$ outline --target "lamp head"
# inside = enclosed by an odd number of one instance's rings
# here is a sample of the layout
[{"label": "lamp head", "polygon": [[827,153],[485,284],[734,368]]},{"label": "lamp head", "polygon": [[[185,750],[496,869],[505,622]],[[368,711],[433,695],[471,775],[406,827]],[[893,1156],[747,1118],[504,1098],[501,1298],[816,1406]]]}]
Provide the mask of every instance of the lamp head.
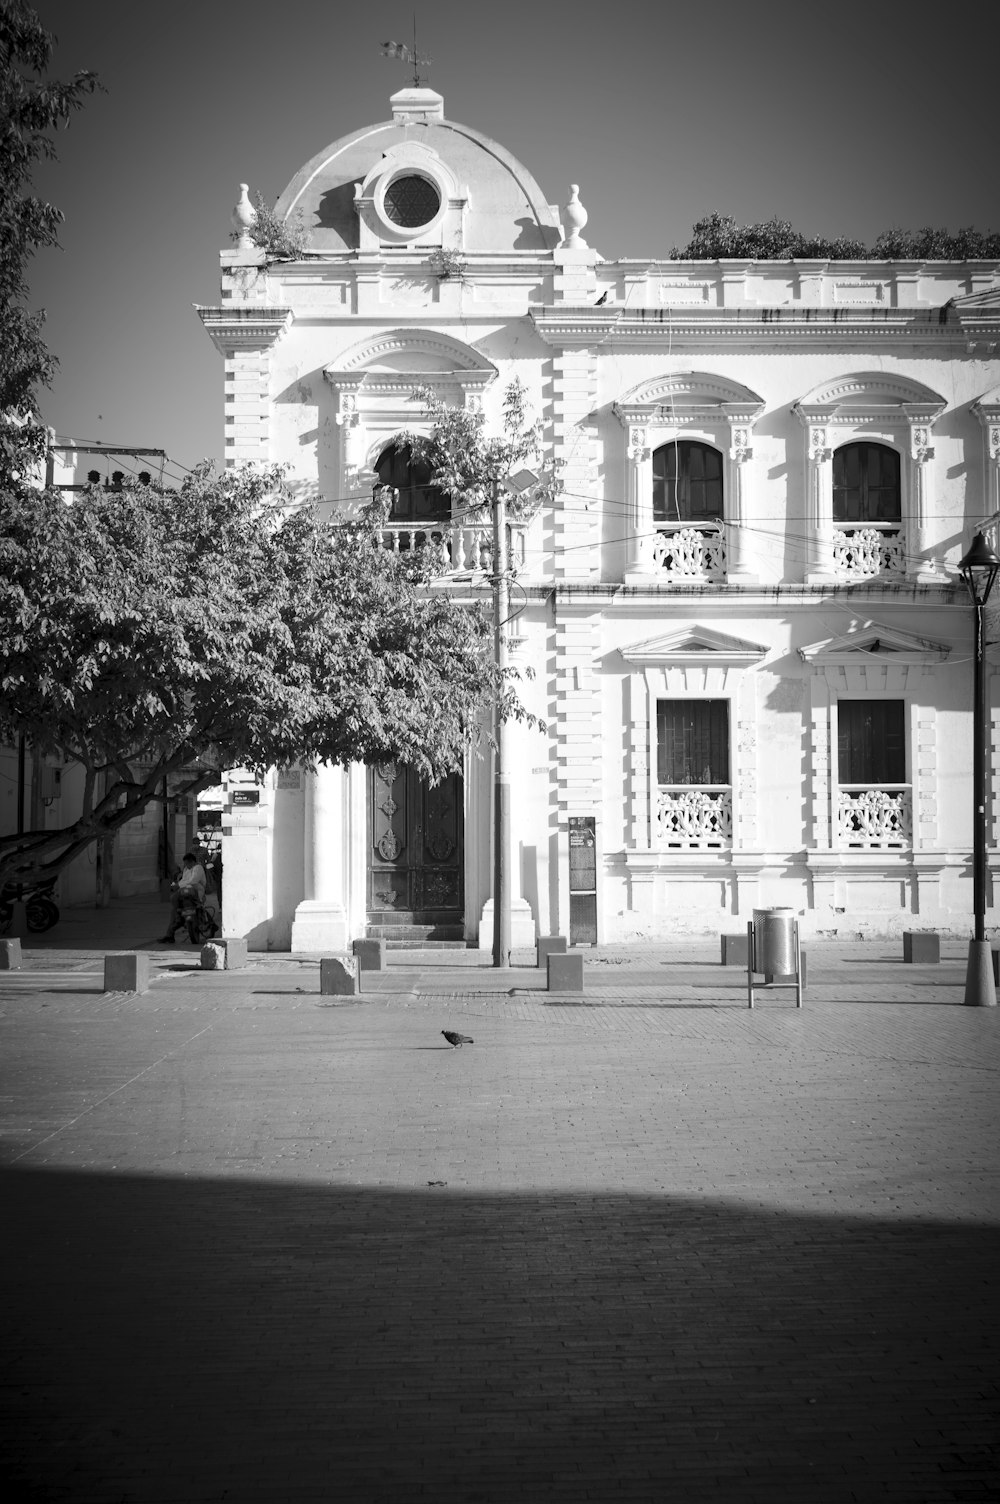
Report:
[{"label": "lamp head", "polygon": [[959,570],[966,584],[973,602],[978,606],[984,605],[988,599],[1000,570],[1000,558],[987,542],[981,531],[976,534],[968,551],[959,564]]}]

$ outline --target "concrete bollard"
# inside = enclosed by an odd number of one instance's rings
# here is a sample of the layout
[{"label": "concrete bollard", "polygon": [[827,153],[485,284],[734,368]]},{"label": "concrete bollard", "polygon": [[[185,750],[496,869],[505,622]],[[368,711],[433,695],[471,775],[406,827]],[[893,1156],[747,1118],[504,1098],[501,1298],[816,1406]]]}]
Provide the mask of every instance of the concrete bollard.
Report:
[{"label": "concrete bollard", "polygon": [[568,953],[567,938],[561,935],[549,935],[551,936],[538,937],[536,941],[536,965],[539,970],[547,967],[547,960],[550,955]]},{"label": "concrete bollard", "polygon": [[748,939],[747,934],[721,934],[721,965],[726,966],[738,965],[746,968],[749,960]]},{"label": "concrete bollard", "polygon": [[243,937],[217,939],[208,943],[201,950],[201,968],[208,970],[237,969],[247,964],[247,942]]},{"label": "concrete bollard", "polygon": [[20,938],[0,940],[0,971],[22,969],[22,956]]},{"label": "concrete bollard", "polygon": [[940,963],[940,935],[935,932],[903,932],[903,963]]},{"label": "concrete bollard", "polygon": [[320,993],[325,995],[354,996],[361,992],[360,975],[356,959],[352,956],[337,956],[333,957],[322,957],[320,961]]},{"label": "concrete bollard", "polygon": [[352,950],[357,963],[359,972],[370,971],[383,971],[386,965],[385,956],[385,939],[355,939],[352,944]]},{"label": "concrete bollard", "polygon": [[128,992],[140,994],[148,990],[150,983],[150,959],[147,953],[126,952],[105,955],[104,964],[104,992]]},{"label": "concrete bollard", "polygon": [[583,957],[577,954],[558,953],[547,956],[547,987],[549,991],[568,992],[584,992]]}]

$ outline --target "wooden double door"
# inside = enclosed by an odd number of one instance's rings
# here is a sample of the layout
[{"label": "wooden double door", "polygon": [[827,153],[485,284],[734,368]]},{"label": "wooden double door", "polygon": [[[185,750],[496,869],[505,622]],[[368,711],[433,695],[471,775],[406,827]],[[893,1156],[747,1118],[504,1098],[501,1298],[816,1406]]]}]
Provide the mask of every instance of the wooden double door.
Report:
[{"label": "wooden double door", "polygon": [[404,923],[461,925],[464,918],[463,867],[463,779],[453,774],[432,788],[410,767],[391,760],[368,767],[368,909],[370,922]]}]

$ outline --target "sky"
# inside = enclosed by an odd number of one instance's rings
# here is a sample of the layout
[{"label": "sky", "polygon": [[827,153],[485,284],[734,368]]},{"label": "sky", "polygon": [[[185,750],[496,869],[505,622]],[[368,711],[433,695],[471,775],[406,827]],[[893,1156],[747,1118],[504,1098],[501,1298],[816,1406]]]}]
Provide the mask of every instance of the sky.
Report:
[{"label": "sky", "polygon": [[[445,97],[445,115],[499,141],[533,173],[548,201],[563,206],[574,182],[590,215],[585,238],[605,257],[662,257],[689,239],[694,221],[714,211],[748,222],[779,215],[806,233],[873,239],[883,229],[929,225],[1000,230],[995,171],[994,43],[985,10],[959,12],[966,25],[949,31],[941,16],[881,0],[816,7],[793,0],[716,0],[698,5],[597,0],[421,0],[416,15],[419,52],[431,59],[427,82]],[[92,68],[105,86],[57,137],[58,161],[38,168],[35,190],[66,213],[59,250],[41,251],[31,267],[32,305],[47,310],[46,338],[61,367],[41,406],[60,437],[167,450],[175,479],[201,459],[223,457],[223,364],[191,305],[219,302],[218,252],[229,245],[230,216],[243,180],[273,202],[301,165],[337,138],[390,116],[389,96],[412,81],[404,65],[381,57],[380,43],[413,39],[414,4],[321,0],[178,0],[155,6],[130,0],[34,0],[41,19],[57,38],[51,77]]]}]

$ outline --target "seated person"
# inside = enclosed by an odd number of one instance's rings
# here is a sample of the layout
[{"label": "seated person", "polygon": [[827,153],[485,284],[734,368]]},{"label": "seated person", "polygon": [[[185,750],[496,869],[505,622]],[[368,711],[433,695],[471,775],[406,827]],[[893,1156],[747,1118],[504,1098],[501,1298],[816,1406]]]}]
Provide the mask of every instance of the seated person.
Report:
[{"label": "seated person", "polygon": [[187,852],[183,858],[183,867],[172,896],[172,910],[168,932],[158,939],[158,943],[174,943],[174,934],[180,923],[180,905],[184,895],[192,889],[198,903],[203,903],[206,889],[206,875],[204,869],[197,861],[193,852]]}]

